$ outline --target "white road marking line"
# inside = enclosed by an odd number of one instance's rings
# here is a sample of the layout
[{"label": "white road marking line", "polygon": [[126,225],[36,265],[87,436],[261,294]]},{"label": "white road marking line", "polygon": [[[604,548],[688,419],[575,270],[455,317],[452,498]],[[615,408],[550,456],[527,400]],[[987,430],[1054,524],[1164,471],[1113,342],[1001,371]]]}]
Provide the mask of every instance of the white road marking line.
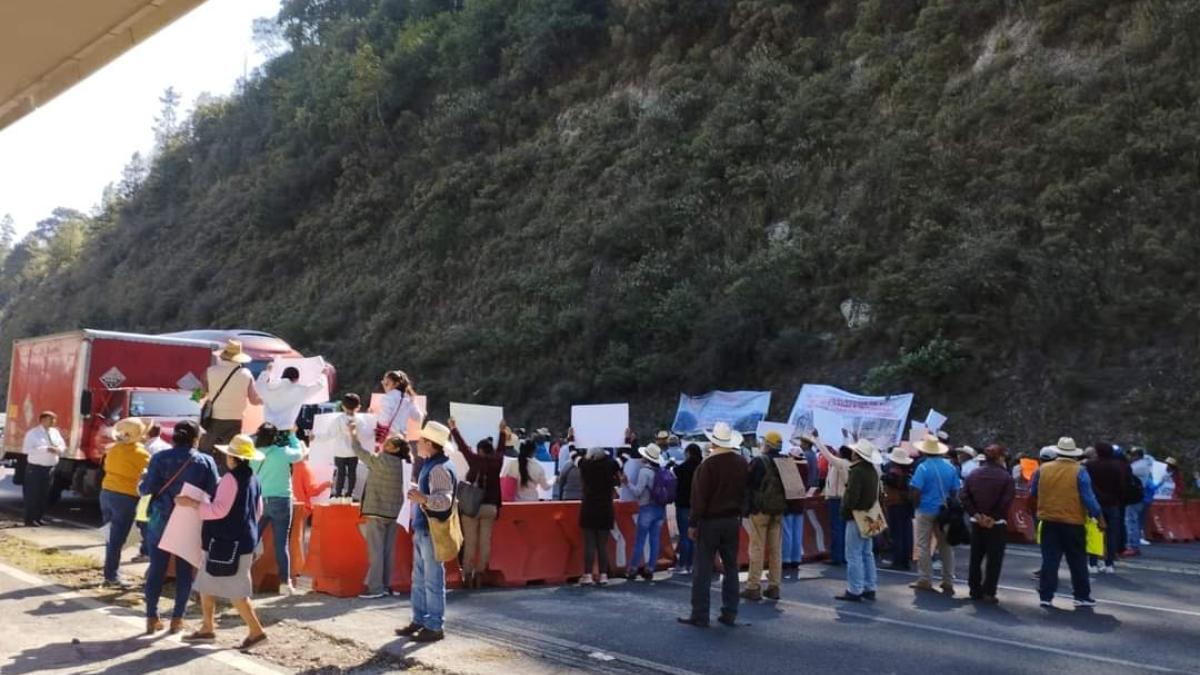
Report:
[{"label": "white road marking line", "polygon": [[[1054,654],[1143,670],[1171,673],[1190,673],[1191,671],[1177,669],[1047,646],[932,625],[886,617],[835,607],[791,600],[778,600],[776,604],[821,611],[838,616],[848,616],[899,627],[912,628],[979,641]],[[719,594],[721,589],[714,586],[710,591],[714,594]],[[675,585],[685,585],[680,582],[669,582]]]},{"label": "white road marking line", "polygon": [[[44,587],[52,591],[48,597],[77,604],[139,629],[145,629],[145,619],[123,608],[113,606],[58,585],[28,572],[0,562],[0,572],[23,583],[36,587]],[[219,651],[201,647],[206,656],[250,675],[279,675],[283,671],[264,665],[237,652]],[[161,638],[183,645],[181,634]]]},{"label": "white road marking line", "polygon": [[[1149,610],[1195,617],[1200,617],[1200,612],[1195,611],[1126,602],[1099,598],[1095,598],[1098,603],[1137,609]],[[996,588],[1010,591],[1037,595],[1037,591],[1029,588],[1000,585]],[[915,577],[920,576],[916,573],[880,568],[879,572]],[[1057,594],[1056,597],[1069,599],[1071,596],[1064,594]]]}]

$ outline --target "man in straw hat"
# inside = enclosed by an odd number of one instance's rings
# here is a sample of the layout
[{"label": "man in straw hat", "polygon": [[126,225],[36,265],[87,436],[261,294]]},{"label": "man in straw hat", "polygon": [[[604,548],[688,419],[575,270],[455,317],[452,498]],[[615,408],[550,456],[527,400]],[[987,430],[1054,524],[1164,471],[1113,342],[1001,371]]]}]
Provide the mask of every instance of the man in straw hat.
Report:
[{"label": "man in straw hat", "polygon": [[[783,516],[788,508],[782,478],[774,461],[781,456],[783,438],[777,431],[770,431],[764,435],[762,453],[751,461],[748,478],[750,535],[749,552],[749,573],[746,586],[740,597],[754,601],[763,599],[779,600],[782,575],[782,532]],[[764,559],[768,549],[770,555],[768,567],[768,584],[765,595],[761,587]]]},{"label": "man in straw hat", "polygon": [[1073,587],[1075,607],[1093,607],[1096,603],[1091,597],[1087,564],[1085,523],[1089,514],[1098,520],[1101,530],[1106,527],[1101,507],[1094,494],[1090,478],[1077,459],[1084,454],[1072,438],[1062,437],[1056,445],[1057,459],[1043,464],[1033,476],[1030,492],[1030,506],[1040,520],[1042,563],[1039,586],[1040,604],[1043,608],[1051,608],[1058,583],[1058,572],[1063,556],[1067,559]]},{"label": "man in straw hat", "polygon": [[[254,377],[246,366],[252,359],[244,350],[241,341],[230,339],[223,349],[215,353],[219,362],[208,368],[206,375],[206,385],[202,392],[203,397],[211,408],[211,418],[207,422],[201,442],[201,449],[212,455],[217,444],[227,445],[235,435],[241,433],[243,416],[248,406],[262,404],[254,383]],[[224,467],[223,459],[218,465]]]},{"label": "man in straw hat", "polygon": [[710,593],[714,555],[720,554],[723,568],[721,612],[717,621],[729,627],[736,626],[739,598],[738,559],[739,533],[748,480],[748,467],[738,451],[743,436],[732,429],[728,423],[718,422],[706,435],[711,445],[710,455],[701,462],[693,477],[688,535],[696,542],[690,615],[678,619],[679,623],[700,627],[709,626]]},{"label": "man in straw hat", "polygon": [[949,542],[946,527],[940,522],[939,515],[951,496],[957,493],[960,487],[960,478],[957,470],[945,457],[949,451],[949,447],[933,436],[927,436],[915,445],[924,458],[916,470],[910,482],[910,494],[916,507],[916,543],[918,550],[918,579],[909,587],[917,590],[932,591],[932,563],[931,542],[935,542],[939,549],[942,565],[942,591],[948,595],[954,595],[954,550]]},{"label": "man in straw hat", "polygon": [[[969,576],[970,598],[993,604],[998,602],[996,595],[1007,539],[1007,515],[1015,495],[1015,481],[1005,466],[1006,450],[997,444],[991,444],[984,451],[985,462],[967,477],[961,495],[962,502],[972,521]],[[982,568],[986,558],[986,575]]]},{"label": "man in straw hat", "polygon": [[874,467],[880,460],[877,450],[868,439],[860,439],[851,446],[852,452],[846,487],[842,500],[841,514],[845,524],[845,557],[847,561],[847,590],[834,598],[842,601],[857,602],[876,599],[877,583],[877,572],[873,549],[873,538],[862,535],[854,515],[855,511],[870,511],[878,502],[880,493],[878,473]]},{"label": "man in straw hat", "polygon": [[456,480],[452,463],[444,450],[450,442],[451,434],[448,426],[429,420],[422,429],[418,452],[423,460],[415,486],[408,493],[408,499],[419,508],[414,509],[412,526],[413,556],[411,591],[412,621],[406,628],[397,629],[396,634],[421,643],[436,642],[444,638],[445,584],[444,563],[437,558],[430,528],[430,517],[442,520],[457,517],[453,509]]}]

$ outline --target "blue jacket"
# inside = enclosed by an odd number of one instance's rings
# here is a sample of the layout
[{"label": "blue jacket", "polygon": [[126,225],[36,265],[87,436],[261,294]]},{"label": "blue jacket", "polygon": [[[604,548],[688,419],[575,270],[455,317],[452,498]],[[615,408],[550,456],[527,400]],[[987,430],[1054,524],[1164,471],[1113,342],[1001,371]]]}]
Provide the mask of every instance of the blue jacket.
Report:
[{"label": "blue jacket", "polygon": [[[149,506],[154,522],[160,519],[163,525],[173,511],[175,497],[179,495],[184,483],[190,483],[207,493],[211,499],[215,494],[218,477],[217,468],[213,458],[192,448],[174,447],[154,454],[139,484],[139,494],[153,496]],[[178,477],[172,480],[178,472]]]}]

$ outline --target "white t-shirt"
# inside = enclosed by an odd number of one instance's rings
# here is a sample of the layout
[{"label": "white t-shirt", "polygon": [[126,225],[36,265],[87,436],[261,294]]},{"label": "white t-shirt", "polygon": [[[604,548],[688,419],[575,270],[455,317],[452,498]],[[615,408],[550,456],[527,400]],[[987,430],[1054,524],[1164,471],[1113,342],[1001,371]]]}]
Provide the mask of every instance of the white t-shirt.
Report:
[{"label": "white t-shirt", "polygon": [[[349,424],[351,416],[345,413],[340,413],[326,429],[321,436],[321,440],[330,444],[335,457],[345,458],[354,457]],[[361,413],[355,413],[353,416],[360,429],[363,423]]]},{"label": "white t-shirt", "polygon": [[520,473],[519,460],[513,460],[505,463],[502,472],[502,477],[516,478],[518,484],[517,501],[539,501],[539,487],[549,490],[552,484],[547,480],[544,467],[535,458],[530,458],[527,463],[530,480],[526,485],[520,485]]},{"label": "white t-shirt", "polygon": [[60,455],[50,452],[49,448],[56,448],[60,452],[65,451],[66,445],[60,432],[55,428],[46,429],[39,424],[27,432],[23,441],[23,449],[28,463],[40,466],[51,467],[56,466]]},{"label": "white t-shirt", "polygon": [[407,395],[399,389],[394,389],[384,395],[376,423],[389,427],[389,435],[405,433],[409,419],[420,423],[425,413],[418,406],[415,398]]},{"label": "white t-shirt", "polygon": [[[223,361],[207,369],[207,396],[213,404],[213,418],[220,420],[241,420],[249,401],[249,389],[254,383],[253,377],[249,369],[230,362]],[[240,368],[239,372],[231,377],[218,398],[214,398],[234,368]]]},{"label": "white t-shirt", "polygon": [[283,379],[270,384],[267,372],[263,371],[257,380],[256,387],[263,404],[264,422],[274,425],[277,429],[286,430],[295,428],[297,418],[304,403],[317,393],[328,388],[327,379],[323,374],[315,384],[303,385]]}]

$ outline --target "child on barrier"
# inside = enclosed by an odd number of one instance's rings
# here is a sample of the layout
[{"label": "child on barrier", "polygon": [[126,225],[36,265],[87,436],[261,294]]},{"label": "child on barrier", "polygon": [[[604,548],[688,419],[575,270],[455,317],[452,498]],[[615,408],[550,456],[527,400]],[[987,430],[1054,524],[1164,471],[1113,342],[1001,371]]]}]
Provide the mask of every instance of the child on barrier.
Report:
[{"label": "child on barrier", "polygon": [[333,481],[332,502],[350,503],[356,486],[358,459],[355,455],[351,442],[353,434],[350,430],[352,424],[358,424],[361,399],[357,394],[351,392],[344,395],[341,400],[342,412],[336,417],[322,436],[322,440],[330,443],[333,449],[335,470]]}]

